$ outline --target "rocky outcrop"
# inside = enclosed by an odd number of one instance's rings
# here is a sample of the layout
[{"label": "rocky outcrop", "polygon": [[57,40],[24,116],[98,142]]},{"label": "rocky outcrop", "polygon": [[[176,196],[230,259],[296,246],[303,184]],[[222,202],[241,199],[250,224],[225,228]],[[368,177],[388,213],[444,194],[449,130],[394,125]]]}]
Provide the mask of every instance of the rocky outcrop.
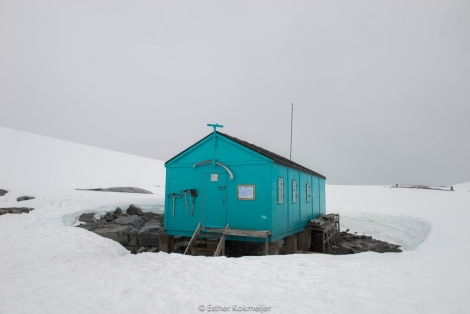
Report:
[{"label": "rocky outcrop", "polygon": [[24,207],[12,207],[8,208],[0,208],[0,215],[9,214],[17,214],[28,213],[33,210],[34,210],[34,208]]},{"label": "rocky outcrop", "polygon": [[133,187],[112,187],[110,188],[99,188],[83,189],[77,188],[76,190],[92,191],[111,192],[131,193],[149,194],[153,194],[152,192],[141,188]]},{"label": "rocky outcrop", "polygon": [[85,223],[89,223],[98,221],[98,220],[95,215],[95,213],[85,213],[81,215],[80,214],[79,221]]},{"label": "rocky outcrop", "polygon": [[336,255],[349,254],[353,254],[370,251],[379,253],[396,252],[402,252],[399,245],[393,244],[383,241],[375,239],[370,236],[353,234],[349,233],[346,231],[340,233],[337,245],[333,247],[326,253]]},{"label": "rocky outcrop", "polygon": [[140,208],[131,204],[124,214],[122,209],[118,207],[115,211],[108,212],[98,219],[94,213],[87,213],[80,215],[79,220],[82,224],[78,226],[120,243],[133,253],[148,252],[154,252],[159,250],[159,236],[164,233],[163,222],[163,215],[151,212],[145,212]]},{"label": "rocky outcrop", "polygon": [[144,214],[142,210],[138,207],[134,205],[130,205],[126,212],[129,215],[134,215],[143,216]]},{"label": "rocky outcrop", "polygon": [[[17,214],[28,213],[33,210],[34,210],[34,208],[26,207],[10,207],[6,208],[0,208],[0,215],[9,214]],[[30,196],[24,196],[22,197],[18,197],[17,200],[18,202],[23,200],[30,199],[34,199],[34,197]],[[2,189],[0,189],[0,196],[4,196],[9,191]]]},{"label": "rocky outcrop", "polygon": [[33,196],[21,196],[17,198],[17,202],[25,201],[28,200],[35,199],[35,197]]},{"label": "rocky outcrop", "polygon": [[155,243],[158,249],[159,237],[163,232],[164,234],[164,229],[161,222],[158,220],[150,220],[138,231],[137,236],[140,245],[144,247],[152,247]]}]

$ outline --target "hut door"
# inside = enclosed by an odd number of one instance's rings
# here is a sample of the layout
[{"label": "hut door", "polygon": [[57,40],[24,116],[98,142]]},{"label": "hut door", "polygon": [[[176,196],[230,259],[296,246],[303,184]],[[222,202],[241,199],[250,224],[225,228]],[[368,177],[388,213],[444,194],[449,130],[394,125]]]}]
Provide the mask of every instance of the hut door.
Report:
[{"label": "hut door", "polygon": [[206,173],[204,176],[203,205],[203,226],[210,228],[224,228],[226,223],[226,173]]}]

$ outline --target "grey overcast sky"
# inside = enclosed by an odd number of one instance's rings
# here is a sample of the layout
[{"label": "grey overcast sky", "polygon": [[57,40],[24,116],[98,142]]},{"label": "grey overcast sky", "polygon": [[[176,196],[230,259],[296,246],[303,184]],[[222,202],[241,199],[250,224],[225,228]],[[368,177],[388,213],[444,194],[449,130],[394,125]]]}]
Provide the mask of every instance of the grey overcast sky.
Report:
[{"label": "grey overcast sky", "polygon": [[294,103],[293,160],[326,176],[329,184],[389,184],[402,183],[448,185],[470,180],[470,1],[442,0],[417,1],[411,0],[378,1],[179,1],[67,0],[47,1],[0,0],[0,125],[95,146],[163,160],[169,159],[209,133],[208,123],[222,123],[224,127],[221,131],[289,157],[291,103]]}]

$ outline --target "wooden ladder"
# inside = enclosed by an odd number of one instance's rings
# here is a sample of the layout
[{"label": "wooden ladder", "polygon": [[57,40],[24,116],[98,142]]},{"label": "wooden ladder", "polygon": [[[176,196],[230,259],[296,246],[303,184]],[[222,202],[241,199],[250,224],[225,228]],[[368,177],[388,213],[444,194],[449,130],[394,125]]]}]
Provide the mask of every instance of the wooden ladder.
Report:
[{"label": "wooden ladder", "polygon": [[200,232],[201,227],[201,223],[199,223],[189,243],[184,252],[184,255],[186,255],[190,249],[192,245],[198,236]]},{"label": "wooden ladder", "polygon": [[213,255],[214,256],[226,255],[225,254],[225,242],[226,236],[225,231],[229,228],[229,224],[227,224],[225,228],[222,232],[206,230],[201,226],[201,223],[199,223],[185,250],[183,255],[186,255],[191,252],[191,247],[195,244],[197,239],[201,236],[203,236],[203,231],[205,236],[206,235],[210,234],[213,238],[214,236],[218,239],[218,243]]},{"label": "wooden ladder", "polygon": [[214,253],[214,256],[220,256],[221,252],[223,257],[225,254],[225,246],[226,232],[229,227],[229,224],[227,224],[223,232],[219,242],[216,249]]}]

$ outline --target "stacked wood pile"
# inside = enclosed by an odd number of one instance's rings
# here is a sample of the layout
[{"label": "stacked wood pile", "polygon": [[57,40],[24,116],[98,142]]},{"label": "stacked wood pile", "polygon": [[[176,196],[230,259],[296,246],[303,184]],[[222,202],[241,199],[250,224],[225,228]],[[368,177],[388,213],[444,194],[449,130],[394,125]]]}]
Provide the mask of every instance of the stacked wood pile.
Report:
[{"label": "stacked wood pile", "polygon": [[313,219],[308,223],[307,228],[311,235],[311,251],[318,252],[326,253],[331,250],[333,246],[336,246],[339,239],[340,231],[339,214],[328,214],[315,219]]}]

